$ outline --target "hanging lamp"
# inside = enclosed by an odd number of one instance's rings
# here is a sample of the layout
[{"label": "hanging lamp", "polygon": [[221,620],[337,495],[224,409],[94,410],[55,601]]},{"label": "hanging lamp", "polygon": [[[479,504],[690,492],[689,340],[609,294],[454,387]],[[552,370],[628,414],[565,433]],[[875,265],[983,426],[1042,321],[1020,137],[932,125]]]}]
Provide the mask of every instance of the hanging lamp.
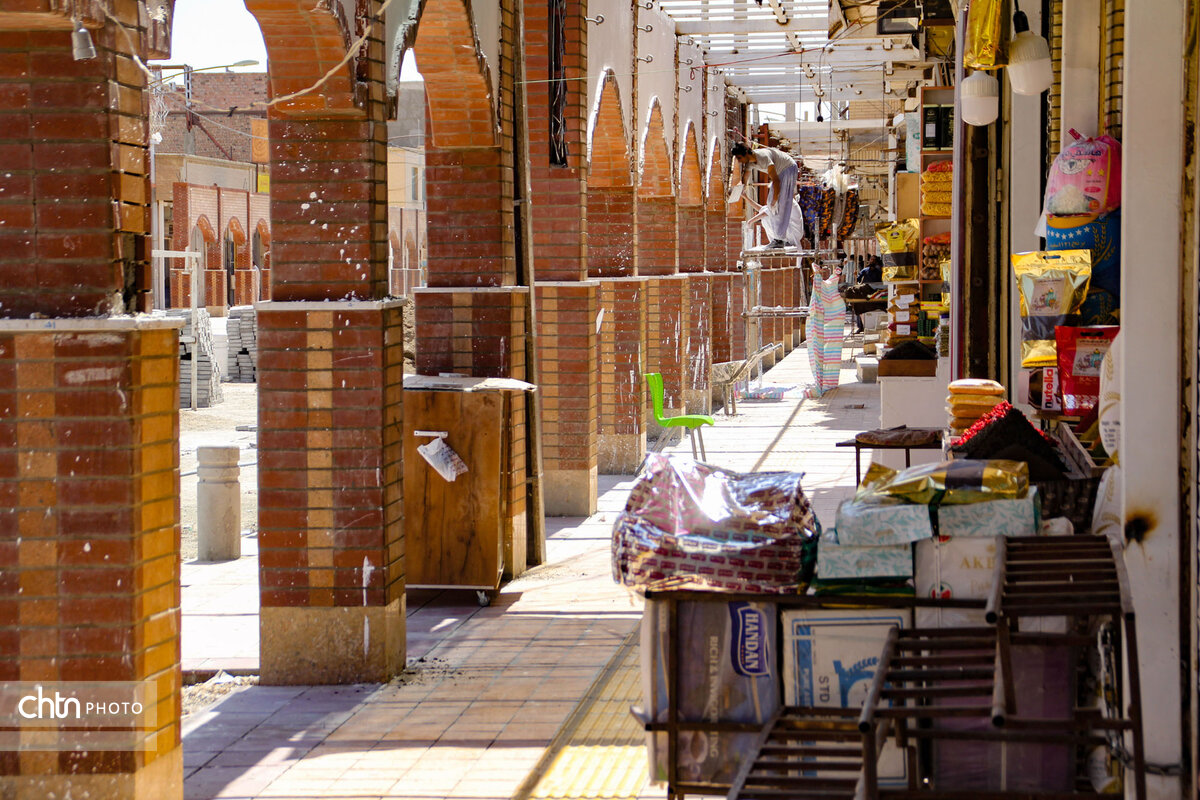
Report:
[{"label": "hanging lamp", "polygon": [[996,78],[984,71],[975,71],[962,82],[960,89],[961,113],[963,121],[974,126],[985,126],[995,121],[999,113],[999,84]]},{"label": "hanging lamp", "polygon": [[1015,34],[1009,45],[1008,71],[1013,92],[1022,95],[1038,95],[1051,87],[1054,79],[1049,47],[1045,38],[1031,32],[1026,14],[1021,11],[1014,0],[1015,12],[1013,20]]}]

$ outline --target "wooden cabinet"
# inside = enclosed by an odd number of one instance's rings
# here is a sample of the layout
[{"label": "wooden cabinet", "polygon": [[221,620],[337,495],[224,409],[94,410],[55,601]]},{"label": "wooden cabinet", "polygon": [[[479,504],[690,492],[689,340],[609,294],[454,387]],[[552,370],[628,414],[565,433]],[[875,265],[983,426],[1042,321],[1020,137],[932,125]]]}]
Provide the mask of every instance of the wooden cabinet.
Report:
[{"label": "wooden cabinet", "polygon": [[[404,394],[403,484],[406,549],[406,579],[409,587],[465,588],[490,593],[499,587],[503,566],[504,517],[507,506],[507,460],[505,428],[511,393],[501,391],[405,390]],[[446,432],[445,442],[466,463],[468,471],[451,482],[444,479],[416,449],[437,437],[416,435],[423,431]]]}]

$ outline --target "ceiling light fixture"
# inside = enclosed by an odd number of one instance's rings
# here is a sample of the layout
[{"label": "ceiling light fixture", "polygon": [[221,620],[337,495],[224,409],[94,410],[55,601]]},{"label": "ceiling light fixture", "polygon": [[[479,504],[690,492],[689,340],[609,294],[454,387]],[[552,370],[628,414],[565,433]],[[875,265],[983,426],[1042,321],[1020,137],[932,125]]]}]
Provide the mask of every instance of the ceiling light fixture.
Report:
[{"label": "ceiling light fixture", "polygon": [[1014,93],[1027,96],[1040,94],[1050,88],[1054,79],[1052,64],[1048,44],[1045,38],[1030,31],[1027,17],[1013,1],[1016,6],[1013,22],[1015,34],[1010,43],[1008,67],[1010,80]]}]

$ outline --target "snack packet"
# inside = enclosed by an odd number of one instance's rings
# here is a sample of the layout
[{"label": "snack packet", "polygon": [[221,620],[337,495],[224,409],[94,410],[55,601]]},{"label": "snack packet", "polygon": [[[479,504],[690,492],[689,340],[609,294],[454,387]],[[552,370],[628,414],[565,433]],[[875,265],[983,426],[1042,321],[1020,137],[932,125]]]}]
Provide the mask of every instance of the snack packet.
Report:
[{"label": "snack packet", "polygon": [[1087,295],[1091,273],[1091,252],[1087,250],[1065,250],[1049,252],[1044,251],[1013,254],[1011,258],[1020,298],[1020,313],[1022,320],[1022,368],[1057,366],[1054,328],[1061,326],[1073,326],[1077,324],[1079,311]]},{"label": "snack packet", "polygon": [[891,223],[882,224],[876,228],[876,237],[883,267],[882,273],[884,282],[912,281],[917,279],[918,220],[908,219]]},{"label": "snack packet", "polygon": [[872,495],[889,497],[896,501],[920,504],[935,502],[945,505],[972,503],[996,499],[1018,499],[1026,496],[1029,486],[1028,464],[1020,461],[955,459],[940,463],[917,465],[898,472],[874,465],[868,471],[855,497],[856,501],[868,500]]},{"label": "snack packet", "polygon": [[1083,414],[1096,407],[1099,398],[1101,367],[1112,342],[1120,330],[1118,326],[1067,327],[1062,326],[1055,329],[1063,413],[1073,416]]},{"label": "snack packet", "polygon": [[964,65],[976,69],[991,69],[1007,64],[1007,44],[1009,37],[1006,30],[1008,21],[1007,4],[1001,0],[972,0],[968,10],[966,37],[966,44],[963,57]]}]

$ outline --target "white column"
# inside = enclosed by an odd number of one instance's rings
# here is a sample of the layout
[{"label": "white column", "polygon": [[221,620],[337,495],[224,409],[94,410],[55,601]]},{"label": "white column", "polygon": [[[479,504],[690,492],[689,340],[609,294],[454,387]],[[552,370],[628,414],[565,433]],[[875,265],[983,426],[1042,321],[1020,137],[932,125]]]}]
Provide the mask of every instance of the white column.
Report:
[{"label": "white column", "polygon": [[1060,148],[1075,141],[1068,131],[1073,128],[1084,137],[1096,137],[1099,116],[1100,54],[1101,0],[1063,0],[1063,39],[1061,113],[1061,142],[1051,143],[1052,148]]},{"label": "white column", "polygon": [[198,469],[197,508],[198,557],[199,561],[218,561],[238,559],[241,554],[240,540],[241,500],[238,459],[240,451],[238,447],[206,446],[197,448]]},{"label": "white column", "polygon": [[[1125,14],[1124,141],[1122,208],[1121,352],[1123,413],[1120,453],[1124,477],[1124,520],[1144,523],[1145,535],[1142,542],[1127,542],[1125,555],[1138,621],[1143,712],[1147,761],[1160,766],[1178,765],[1181,760],[1182,693],[1180,669],[1180,531],[1181,387],[1181,217],[1184,132],[1184,5],[1173,0],[1137,0],[1136,12]],[[1183,796],[1180,778],[1148,776],[1149,797],[1174,800]]]}]

